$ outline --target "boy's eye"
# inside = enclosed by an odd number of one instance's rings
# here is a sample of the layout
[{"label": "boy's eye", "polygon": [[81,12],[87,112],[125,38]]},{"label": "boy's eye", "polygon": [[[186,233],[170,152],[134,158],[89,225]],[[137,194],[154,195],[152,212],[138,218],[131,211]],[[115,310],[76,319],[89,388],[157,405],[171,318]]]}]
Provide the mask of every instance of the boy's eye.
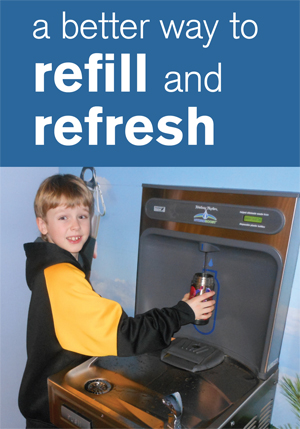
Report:
[{"label": "boy's eye", "polygon": [[90,217],[87,215],[82,215],[78,217],[81,219],[87,219]]},{"label": "boy's eye", "polygon": [[66,216],[63,216],[59,217],[59,220],[65,220],[68,218]]}]

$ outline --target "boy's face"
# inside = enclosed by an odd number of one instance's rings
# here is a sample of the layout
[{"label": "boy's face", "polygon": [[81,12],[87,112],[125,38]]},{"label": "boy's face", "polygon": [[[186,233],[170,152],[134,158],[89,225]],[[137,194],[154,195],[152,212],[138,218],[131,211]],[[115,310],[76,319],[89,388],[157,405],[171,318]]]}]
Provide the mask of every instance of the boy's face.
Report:
[{"label": "boy's face", "polygon": [[69,251],[78,260],[78,254],[89,237],[90,231],[90,216],[88,207],[81,205],[73,207],[68,207],[63,202],[55,208],[48,210],[45,220],[41,218],[37,218],[37,224],[39,229],[42,234],[47,236],[48,241],[57,245],[65,250]]}]

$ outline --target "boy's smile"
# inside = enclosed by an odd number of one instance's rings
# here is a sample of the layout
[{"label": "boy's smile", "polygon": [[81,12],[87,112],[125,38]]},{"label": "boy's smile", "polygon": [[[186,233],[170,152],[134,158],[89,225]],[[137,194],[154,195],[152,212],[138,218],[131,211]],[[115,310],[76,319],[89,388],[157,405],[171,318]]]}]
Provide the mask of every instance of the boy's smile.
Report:
[{"label": "boy's smile", "polygon": [[37,218],[37,224],[39,229],[42,234],[47,236],[48,241],[57,245],[65,250],[69,251],[78,260],[78,254],[89,237],[90,231],[90,216],[88,207],[81,205],[73,207],[69,207],[62,202],[62,203],[55,208],[48,210],[45,220],[41,218]]}]

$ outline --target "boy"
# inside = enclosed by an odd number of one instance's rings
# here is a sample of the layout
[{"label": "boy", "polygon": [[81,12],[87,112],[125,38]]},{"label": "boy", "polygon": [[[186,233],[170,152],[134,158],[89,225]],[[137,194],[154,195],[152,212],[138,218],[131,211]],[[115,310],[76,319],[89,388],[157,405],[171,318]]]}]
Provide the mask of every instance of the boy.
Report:
[{"label": "boy", "polygon": [[130,356],[158,350],[168,346],[174,333],[184,324],[192,323],[197,319],[210,317],[214,308],[215,301],[203,302],[214,295],[214,291],[188,300],[189,293],[174,308],[155,309],[129,318],[118,303],[104,298],[95,292],[86,277],[90,267],[82,249],[89,237],[93,202],[92,194],[81,179],[71,175],[56,175],[44,180],[37,193],[34,205],[37,224],[42,236],[33,243],[23,245],[27,256],[26,271],[26,279],[32,294],[28,317],[27,340],[27,348],[28,358],[20,390],[19,401],[20,411],[26,417],[26,428],[44,428],[55,427],[50,422],[47,389],[47,377],[69,366],[78,365],[92,356]]}]

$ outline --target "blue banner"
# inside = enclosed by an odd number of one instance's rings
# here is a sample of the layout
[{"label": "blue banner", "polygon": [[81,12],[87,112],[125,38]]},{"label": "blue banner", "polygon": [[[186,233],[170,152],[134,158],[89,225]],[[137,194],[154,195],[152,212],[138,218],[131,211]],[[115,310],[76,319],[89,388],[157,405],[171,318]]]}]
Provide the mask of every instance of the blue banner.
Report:
[{"label": "blue banner", "polygon": [[117,166],[299,166],[299,1],[293,1],[190,1],[120,1],[1,1],[1,166],[71,166],[82,165]]}]

